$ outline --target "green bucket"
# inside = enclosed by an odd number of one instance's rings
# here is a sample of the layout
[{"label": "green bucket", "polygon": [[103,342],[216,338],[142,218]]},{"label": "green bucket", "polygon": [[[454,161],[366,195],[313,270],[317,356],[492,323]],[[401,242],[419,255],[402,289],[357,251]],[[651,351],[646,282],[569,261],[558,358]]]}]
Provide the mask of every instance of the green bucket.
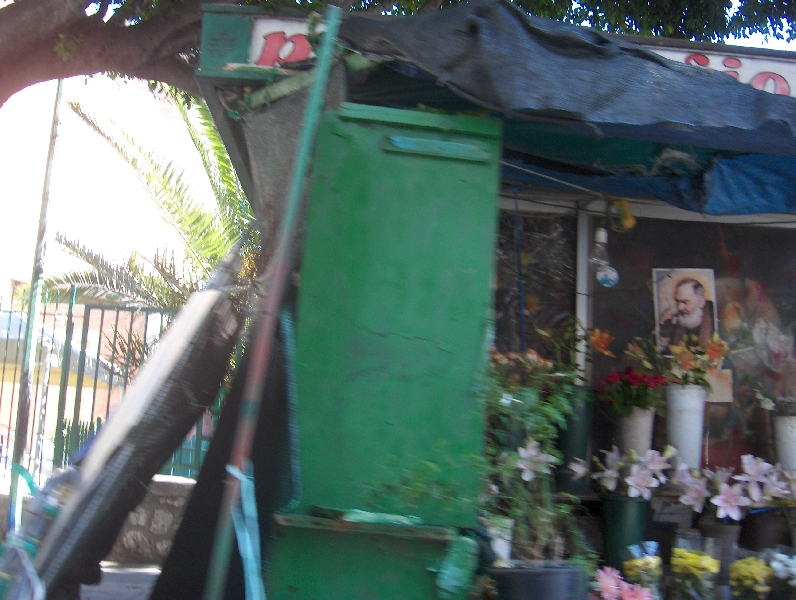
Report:
[{"label": "green bucket", "polygon": [[591,461],[590,449],[592,414],[594,389],[590,387],[578,386],[573,389],[573,414],[568,417],[566,429],[561,429],[557,442],[558,449],[562,454],[562,463],[555,473],[556,488],[558,492],[578,495],[590,493],[590,478],[588,474],[579,479],[575,480],[567,466],[576,459],[584,460],[588,465]]},{"label": "green bucket", "polygon": [[647,514],[648,501],[641,498],[633,498],[612,494],[606,494],[603,498],[604,538],[604,556],[605,564],[617,569],[621,569],[627,547],[642,542],[644,538]]}]

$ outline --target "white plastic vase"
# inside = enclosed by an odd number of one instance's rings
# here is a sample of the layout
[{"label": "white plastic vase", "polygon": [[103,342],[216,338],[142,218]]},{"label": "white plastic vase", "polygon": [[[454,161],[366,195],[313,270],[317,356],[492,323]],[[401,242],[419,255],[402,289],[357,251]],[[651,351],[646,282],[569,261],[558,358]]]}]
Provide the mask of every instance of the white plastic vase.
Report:
[{"label": "white plastic vase", "polygon": [[486,527],[491,539],[491,545],[496,557],[496,562],[503,565],[507,564],[511,557],[511,544],[514,525],[514,520],[506,517],[496,516],[491,516],[486,518]]},{"label": "white plastic vase", "polygon": [[790,471],[796,470],[796,416],[776,416],[774,419],[775,439],[777,458],[783,469]]},{"label": "white plastic vase", "polygon": [[655,411],[654,409],[644,409],[637,407],[633,407],[633,411],[629,416],[620,416],[619,431],[619,446],[622,452],[634,451],[641,457],[645,456],[647,452],[651,449]]},{"label": "white plastic vase", "polygon": [[706,392],[705,388],[695,385],[667,385],[665,389],[667,404],[667,432],[668,442],[676,448],[678,452],[674,460],[675,464],[685,463],[691,468],[701,468],[703,427]]}]

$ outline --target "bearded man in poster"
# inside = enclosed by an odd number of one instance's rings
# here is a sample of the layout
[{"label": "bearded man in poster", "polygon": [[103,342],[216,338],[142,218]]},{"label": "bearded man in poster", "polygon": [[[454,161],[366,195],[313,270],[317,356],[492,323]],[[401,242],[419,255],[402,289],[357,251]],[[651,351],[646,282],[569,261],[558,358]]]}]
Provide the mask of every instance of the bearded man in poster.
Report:
[{"label": "bearded man in poster", "polygon": [[696,279],[687,277],[676,283],[673,296],[675,309],[666,310],[661,317],[659,325],[659,342],[663,348],[680,343],[686,334],[693,334],[698,338],[699,344],[706,348],[711,341],[714,330],[714,305],[712,301],[707,300],[704,286]]}]

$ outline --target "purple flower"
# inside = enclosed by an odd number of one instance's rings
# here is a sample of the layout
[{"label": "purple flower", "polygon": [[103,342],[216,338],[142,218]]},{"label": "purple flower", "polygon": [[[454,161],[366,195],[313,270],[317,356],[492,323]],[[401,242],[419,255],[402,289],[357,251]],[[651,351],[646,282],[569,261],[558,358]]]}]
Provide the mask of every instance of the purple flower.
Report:
[{"label": "purple flower", "polygon": [[741,507],[750,505],[753,500],[743,495],[743,486],[740,484],[730,485],[726,483],[722,483],[718,495],[711,498],[710,502],[717,506],[717,518],[721,519],[727,517],[740,522],[742,516]]}]

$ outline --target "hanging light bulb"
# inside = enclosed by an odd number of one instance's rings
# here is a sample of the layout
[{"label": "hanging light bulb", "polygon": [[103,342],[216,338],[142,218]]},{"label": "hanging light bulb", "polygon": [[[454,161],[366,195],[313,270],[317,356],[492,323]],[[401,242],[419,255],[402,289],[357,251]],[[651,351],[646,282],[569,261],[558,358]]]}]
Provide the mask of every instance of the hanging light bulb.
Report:
[{"label": "hanging light bulb", "polygon": [[589,255],[589,264],[590,268],[595,274],[598,283],[605,287],[611,287],[615,286],[619,279],[618,274],[615,269],[611,267],[607,247],[608,234],[606,228],[595,228],[594,244]]}]

